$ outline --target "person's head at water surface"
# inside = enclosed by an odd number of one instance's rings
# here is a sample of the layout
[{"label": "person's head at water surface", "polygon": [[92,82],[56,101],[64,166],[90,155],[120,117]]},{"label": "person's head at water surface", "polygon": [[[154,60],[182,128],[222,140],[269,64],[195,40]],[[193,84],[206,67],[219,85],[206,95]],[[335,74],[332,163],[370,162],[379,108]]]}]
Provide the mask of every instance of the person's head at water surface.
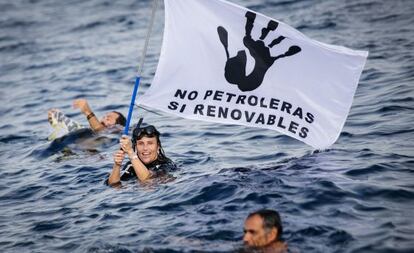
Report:
[{"label": "person's head at water surface", "polygon": [[266,248],[268,247],[275,248],[283,252],[287,247],[285,243],[281,242],[281,238],[283,231],[280,215],[276,210],[263,209],[249,214],[245,221],[244,226],[244,232],[243,241],[246,246],[256,248]]},{"label": "person's head at water surface", "polygon": [[126,120],[122,113],[116,111],[112,111],[107,113],[101,118],[100,122],[106,127],[117,125],[125,126],[126,124]]},{"label": "person's head at water surface", "polygon": [[152,125],[147,125],[149,126],[143,127],[138,126],[134,129],[132,137],[132,143],[133,147],[137,154],[140,160],[146,165],[151,163],[157,160],[164,159],[165,155],[161,145],[160,134],[158,130]]}]

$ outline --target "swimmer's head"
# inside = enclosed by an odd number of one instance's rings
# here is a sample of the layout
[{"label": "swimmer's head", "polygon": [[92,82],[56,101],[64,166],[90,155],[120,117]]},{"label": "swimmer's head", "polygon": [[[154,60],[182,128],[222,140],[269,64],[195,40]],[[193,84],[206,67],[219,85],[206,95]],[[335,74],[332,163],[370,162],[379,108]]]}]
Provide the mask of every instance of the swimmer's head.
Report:
[{"label": "swimmer's head", "polygon": [[273,243],[281,240],[283,229],[280,216],[278,212],[274,210],[263,209],[249,214],[245,221],[244,228],[244,233],[243,240],[245,245],[251,247],[265,247]]},{"label": "swimmer's head", "polygon": [[117,124],[123,126],[127,125],[126,124],[126,120],[124,116],[119,112],[115,111],[111,111],[106,114],[105,115],[101,120],[101,122],[105,127],[109,127],[113,126]]},{"label": "swimmer's head", "polygon": [[140,123],[133,131],[132,140],[132,144],[134,149],[143,163],[146,164],[150,163],[156,160],[162,160],[167,159],[162,148],[160,138],[160,134],[156,128],[152,124],[145,127],[139,127]]}]

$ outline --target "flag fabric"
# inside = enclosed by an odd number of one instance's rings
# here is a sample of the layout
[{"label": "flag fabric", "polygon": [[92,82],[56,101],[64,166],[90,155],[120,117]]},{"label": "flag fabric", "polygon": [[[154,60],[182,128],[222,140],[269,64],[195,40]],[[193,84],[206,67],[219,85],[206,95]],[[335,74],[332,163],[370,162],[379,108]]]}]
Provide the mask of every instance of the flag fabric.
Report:
[{"label": "flag fabric", "polygon": [[348,115],[359,80],[369,52],[352,50],[344,47],[330,45],[313,40],[286,24],[261,14],[223,0],[165,0],[165,28],[160,58],[153,83],[137,103],[185,118],[229,124],[235,124],[275,130],[299,140],[317,149],[327,148],[337,140]]}]

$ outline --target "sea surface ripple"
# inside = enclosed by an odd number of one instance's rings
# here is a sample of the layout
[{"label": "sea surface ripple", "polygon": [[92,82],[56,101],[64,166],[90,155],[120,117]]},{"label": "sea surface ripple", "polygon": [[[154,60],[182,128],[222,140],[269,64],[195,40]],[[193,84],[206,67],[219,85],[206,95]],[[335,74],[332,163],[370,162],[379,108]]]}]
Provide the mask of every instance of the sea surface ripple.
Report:
[{"label": "sea surface ripple", "polygon": [[[414,52],[414,0],[355,0],[343,1],[311,0],[236,0],[232,1],[287,23],[315,40],[371,52],[357,90],[351,111],[339,140],[330,149],[317,152],[297,141],[273,131],[230,125],[223,125],[182,119],[137,108],[134,114],[157,126],[161,132],[164,150],[181,167],[169,180],[144,183],[130,182],[120,189],[110,188],[103,183],[112,167],[112,154],[118,147],[118,136],[108,136],[93,143],[62,143],[54,145],[46,140],[49,133],[47,114],[48,108],[58,108],[81,123],[86,121],[71,105],[73,98],[87,98],[98,116],[109,110],[119,110],[126,114],[151,9],[151,0],[106,1],[2,0],[0,7],[0,252],[232,252],[241,247],[243,221],[248,213],[261,208],[274,208],[281,213],[285,230],[284,238],[294,252],[414,252]],[[146,91],[154,75],[160,52],[164,18],[163,4],[158,11],[138,97]]]}]

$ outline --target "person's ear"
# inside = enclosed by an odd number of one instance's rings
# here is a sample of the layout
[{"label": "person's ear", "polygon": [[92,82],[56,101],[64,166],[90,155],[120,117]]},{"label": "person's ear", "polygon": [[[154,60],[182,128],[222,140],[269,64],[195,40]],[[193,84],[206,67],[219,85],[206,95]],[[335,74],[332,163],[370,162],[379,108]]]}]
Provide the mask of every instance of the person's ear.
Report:
[{"label": "person's ear", "polygon": [[278,236],[278,232],[277,227],[276,229],[275,227],[271,229],[269,233],[268,231],[267,240],[268,238],[268,243],[276,241],[276,240]]}]

